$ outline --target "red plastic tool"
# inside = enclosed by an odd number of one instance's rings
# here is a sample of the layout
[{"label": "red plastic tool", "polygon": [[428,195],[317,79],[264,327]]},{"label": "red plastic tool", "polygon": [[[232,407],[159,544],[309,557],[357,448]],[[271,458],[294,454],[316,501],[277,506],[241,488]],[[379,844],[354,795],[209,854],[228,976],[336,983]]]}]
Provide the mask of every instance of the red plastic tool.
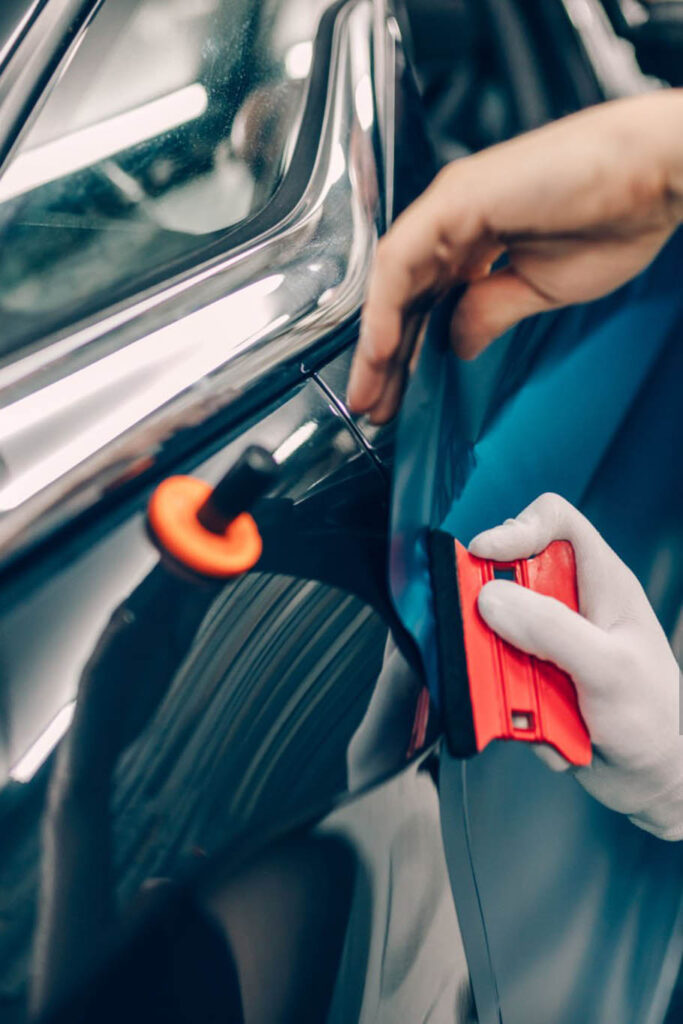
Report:
[{"label": "red plastic tool", "polygon": [[[442,692],[445,714],[451,721],[449,747],[462,757],[480,751],[494,738],[549,744],[574,765],[587,765],[591,759],[590,737],[580,712],[574,686],[568,675],[552,664],[521,652],[504,641],[488,628],[478,611],[477,598],[482,586],[490,580],[502,577],[563,602],[574,610],[578,610],[574,554],[570,542],[556,541],[535,557],[510,563],[499,563],[474,557],[456,540],[446,538],[450,549],[450,575],[454,570],[462,634],[457,642],[462,644],[464,655],[459,657],[453,634],[457,634],[457,615],[452,616],[454,590],[444,574],[445,534],[439,532],[440,543],[432,547],[432,562],[439,643]],[[463,729],[462,721],[454,722],[454,716],[465,717],[468,703],[471,717]],[[435,556],[439,558],[439,571],[434,573]],[[449,659],[457,664],[448,666]]]}]

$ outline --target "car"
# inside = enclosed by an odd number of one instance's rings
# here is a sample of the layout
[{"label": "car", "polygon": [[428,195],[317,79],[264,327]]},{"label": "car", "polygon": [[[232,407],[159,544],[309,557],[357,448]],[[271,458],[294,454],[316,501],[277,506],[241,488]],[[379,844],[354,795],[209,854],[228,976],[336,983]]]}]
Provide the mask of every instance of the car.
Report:
[{"label": "car", "polygon": [[[218,1002],[233,1021],[447,1020],[456,1002],[474,1012],[440,837],[437,774],[440,728],[422,681],[415,645],[397,615],[388,589],[388,533],[394,430],[351,417],[344,396],[366,279],[377,239],[447,160],[601,99],[652,87],[648,76],[673,63],[655,24],[664,14],[629,21],[633,5],[561,2],[411,3],[394,8],[379,0],[11,0],[0,14],[0,666],[0,1016],[3,1021],[198,1019]],[[218,535],[239,517],[260,553],[222,575],[187,553],[166,499],[169,484],[224,504]],[[642,40],[650,59],[644,74],[632,48]]]}]

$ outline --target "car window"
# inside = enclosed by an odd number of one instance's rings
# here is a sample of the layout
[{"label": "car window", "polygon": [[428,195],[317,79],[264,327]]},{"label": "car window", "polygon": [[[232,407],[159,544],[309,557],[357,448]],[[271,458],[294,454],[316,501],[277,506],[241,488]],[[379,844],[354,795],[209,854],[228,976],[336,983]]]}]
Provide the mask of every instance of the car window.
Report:
[{"label": "car window", "polygon": [[275,190],[288,164],[302,111],[316,27],[323,4],[320,0],[107,0],[0,180],[0,355],[12,352],[137,289],[154,274],[162,274],[224,231],[261,210]]}]

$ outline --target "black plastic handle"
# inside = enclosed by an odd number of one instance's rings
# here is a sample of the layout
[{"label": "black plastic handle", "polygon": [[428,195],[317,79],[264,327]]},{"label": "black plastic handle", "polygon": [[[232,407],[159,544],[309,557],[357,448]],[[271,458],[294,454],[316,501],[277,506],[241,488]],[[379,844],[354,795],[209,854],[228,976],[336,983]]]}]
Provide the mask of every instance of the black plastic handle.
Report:
[{"label": "black plastic handle", "polygon": [[197,518],[205,528],[215,533],[223,533],[229,523],[241,513],[249,510],[258,499],[269,490],[276,478],[279,466],[270,452],[260,446],[252,445],[247,448],[214,489],[212,493],[197,513]]}]

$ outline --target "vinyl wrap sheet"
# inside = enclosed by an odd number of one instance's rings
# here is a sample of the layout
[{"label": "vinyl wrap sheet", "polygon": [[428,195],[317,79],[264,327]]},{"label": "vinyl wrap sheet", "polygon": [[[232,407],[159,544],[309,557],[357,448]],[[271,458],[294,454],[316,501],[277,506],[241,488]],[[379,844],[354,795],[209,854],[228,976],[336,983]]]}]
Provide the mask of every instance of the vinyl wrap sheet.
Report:
[{"label": "vinyl wrap sheet", "polygon": [[[448,308],[436,309],[404,403],[399,426],[392,515],[391,586],[398,613],[419,644],[433,701],[439,699],[426,537],[428,528],[440,527],[467,544],[473,535],[514,515],[543,491],[556,491],[581,508],[646,585],[663,541],[680,554],[683,518],[681,382],[683,378],[683,236],[678,233],[644,274],[604,300],[528,320],[501,339],[472,364],[460,363],[448,350]],[[441,758],[441,815],[447,860],[481,1024],[614,1024],[655,1024],[665,1017],[683,954],[683,844],[659,841],[597,803],[568,775],[550,773],[522,744],[497,743],[470,761]]]}]

